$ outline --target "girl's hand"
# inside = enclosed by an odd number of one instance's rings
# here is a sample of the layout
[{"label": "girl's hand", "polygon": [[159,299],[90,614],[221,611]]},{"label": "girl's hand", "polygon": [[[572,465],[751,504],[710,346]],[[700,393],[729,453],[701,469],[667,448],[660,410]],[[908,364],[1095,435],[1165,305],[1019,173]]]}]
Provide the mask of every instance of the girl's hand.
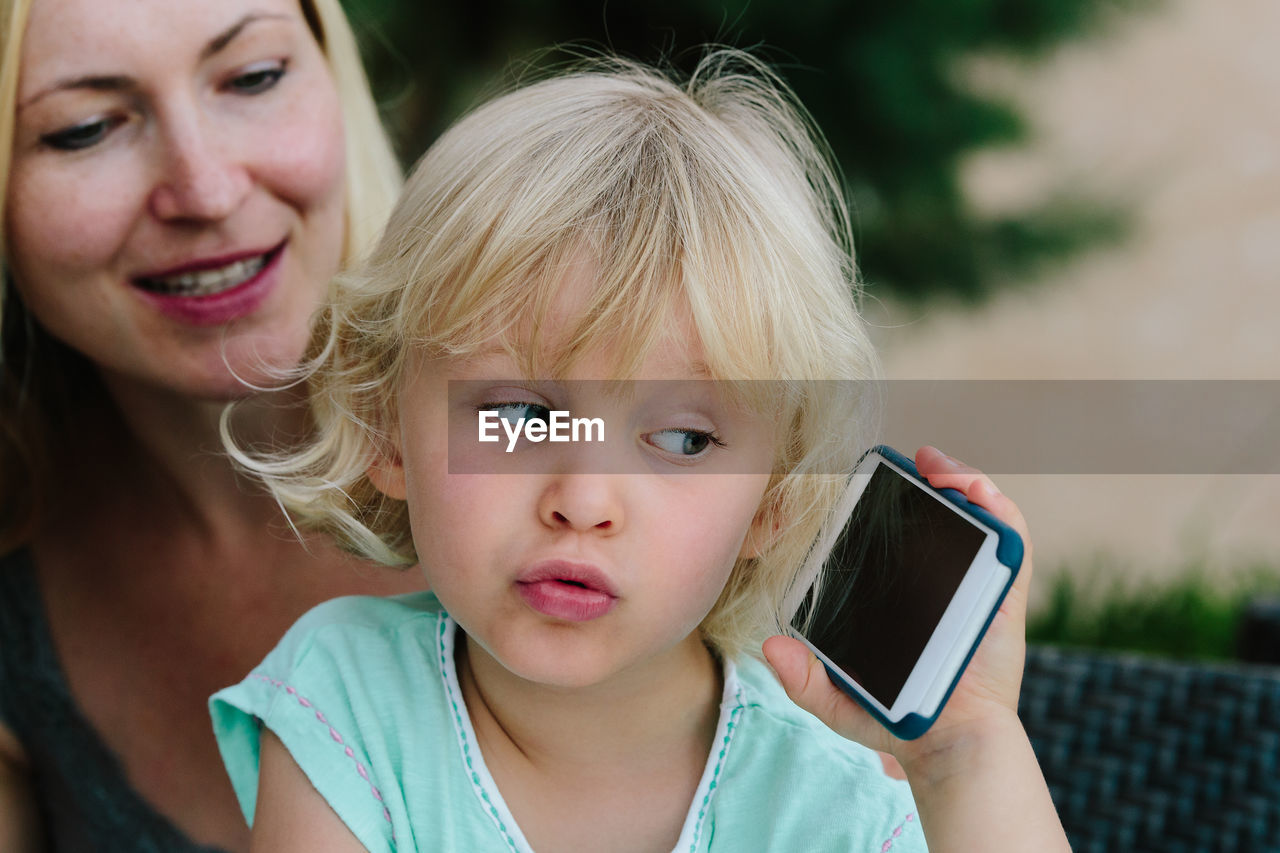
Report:
[{"label": "girl's hand", "polygon": [[823,667],[800,642],[780,635],[765,641],[765,654],[791,699],[845,736],[898,758],[906,773],[930,850],[934,853],[966,853],[975,849],[995,853],[1071,851],[1038,763],[1016,712],[1025,652],[1025,612],[1031,573],[1031,548],[1026,524],[1018,508],[982,473],[927,447],[917,452],[916,466],[934,487],[954,488],[1017,530],[1026,545],[1021,571],[942,712],[926,734],[913,741],[898,740],[830,682]]},{"label": "girl's hand", "polygon": [[955,489],[1015,529],[1023,539],[1025,548],[1021,571],[941,714],[926,734],[913,741],[900,741],[832,683],[816,658],[796,639],[780,636],[770,638],[764,645],[764,653],[791,698],[842,735],[874,749],[894,755],[912,776],[913,767],[950,752],[951,744],[983,736],[1003,726],[1018,725],[1016,712],[1025,654],[1025,620],[1027,593],[1032,574],[1031,543],[1026,523],[1018,507],[978,470],[960,463],[931,447],[924,447],[916,455],[917,468],[933,487]]}]

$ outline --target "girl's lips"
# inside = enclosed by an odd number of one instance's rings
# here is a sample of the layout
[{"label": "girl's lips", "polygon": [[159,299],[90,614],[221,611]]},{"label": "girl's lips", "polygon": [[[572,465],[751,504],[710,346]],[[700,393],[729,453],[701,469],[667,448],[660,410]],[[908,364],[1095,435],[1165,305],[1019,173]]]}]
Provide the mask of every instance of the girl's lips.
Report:
[{"label": "girl's lips", "polygon": [[560,620],[576,622],[589,621],[605,615],[616,605],[618,597],[613,585],[605,575],[593,566],[556,560],[538,563],[523,572],[516,580],[517,590],[528,605],[540,613]]},{"label": "girl's lips", "polygon": [[[160,273],[138,277],[132,282],[138,294],[167,316],[190,325],[201,326],[222,325],[254,313],[275,288],[280,279],[280,271],[287,241],[259,255],[240,255],[214,261],[203,261]],[[230,272],[252,273],[248,278],[224,289],[219,289],[216,271],[220,267]]]}]

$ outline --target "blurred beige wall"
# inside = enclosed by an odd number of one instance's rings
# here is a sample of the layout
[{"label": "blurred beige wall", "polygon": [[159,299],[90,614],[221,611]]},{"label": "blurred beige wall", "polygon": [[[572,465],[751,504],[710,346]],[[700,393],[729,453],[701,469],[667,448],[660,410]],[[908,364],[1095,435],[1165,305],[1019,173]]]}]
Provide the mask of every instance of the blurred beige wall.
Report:
[{"label": "blurred beige wall", "polygon": [[[976,62],[967,70],[976,88],[1008,95],[1023,107],[1032,127],[1033,143],[1022,149],[982,153],[965,166],[965,184],[975,208],[993,213],[1014,210],[1066,187],[1125,204],[1132,216],[1132,234],[1124,243],[1079,257],[1025,288],[1007,290],[978,310],[941,306],[868,305],[889,378],[1146,379],[1280,379],[1280,12],[1278,0],[1168,0],[1155,11],[1118,21],[1098,37],[1071,45],[1035,65],[995,59]],[[1018,474],[999,478],[1004,491],[1017,499],[1032,524],[1042,593],[1047,574],[1089,565],[1100,553],[1140,577],[1159,576],[1196,561],[1225,573],[1259,559],[1280,567],[1280,476],[1051,476]]]}]

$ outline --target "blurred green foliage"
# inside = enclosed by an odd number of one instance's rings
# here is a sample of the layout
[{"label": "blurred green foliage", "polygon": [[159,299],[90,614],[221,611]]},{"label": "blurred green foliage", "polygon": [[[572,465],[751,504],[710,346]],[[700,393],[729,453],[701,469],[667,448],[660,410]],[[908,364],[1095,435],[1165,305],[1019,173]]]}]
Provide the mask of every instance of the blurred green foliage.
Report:
[{"label": "blurred green foliage", "polygon": [[685,0],[474,0],[467,4],[397,0],[345,0],[364,46],[370,73],[404,160],[413,161],[449,122],[494,89],[494,81],[521,64],[564,61],[568,54],[546,47],[567,44],[601,47],[648,62],[664,61],[688,71],[701,44],[716,43],[755,49],[779,68],[822,127],[843,170],[854,207],[859,263],[864,280],[910,298],[944,292],[968,298],[981,297],[996,283],[1024,278],[1044,261],[1061,258],[1101,238],[1119,235],[1123,217],[1086,199],[1056,199],[1012,217],[996,220],[979,219],[968,209],[958,185],[957,168],[963,156],[986,146],[1015,143],[1025,136],[1024,123],[1010,105],[970,92],[957,72],[960,60],[980,52],[1032,55],[1152,0]]},{"label": "blurred green foliage", "polygon": [[1100,649],[1134,651],[1188,659],[1232,659],[1237,656],[1239,634],[1246,609],[1252,601],[1276,599],[1280,594],[1280,568],[1264,564],[1240,567],[1228,573],[1212,572],[1192,562],[1165,579],[1134,582],[1121,564],[1100,559],[1093,565],[1060,571],[1054,579],[1046,602],[1029,615],[1027,629],[1028,642]]}]

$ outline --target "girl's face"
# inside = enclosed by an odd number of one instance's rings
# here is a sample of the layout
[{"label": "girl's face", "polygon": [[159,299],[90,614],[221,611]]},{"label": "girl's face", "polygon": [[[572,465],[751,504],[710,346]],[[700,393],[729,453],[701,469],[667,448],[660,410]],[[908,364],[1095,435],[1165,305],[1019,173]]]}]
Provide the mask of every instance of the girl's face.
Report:
[{"label": "girl's face", "polygon": [[[399,405],[398,457],[369,471],[373,481],[391,496],[407,499],[419,561],[435,594],[467,634],[474,654],[486,654],[522,680],[556,687],[598,686],[617,676],[651,677],[701,639],[695,631],[717,600],[738,557],[752,555],[755,521],[768,480],[773,451],[773,429],[765,420],[732,407],[699,365],[698,348],[678,333],[652,351],[636,379],[614,388],[594,365],[609,364],[606,352],[583,360],[584,367],[562,382],[513,382],[518,367],[500,350],[468,360],[421,360],[402,387]],[[492,412],[504,420],[545,418],[556,410],[603,421],[604,442],[533,443],[522,439],[511,453],[505,427],[498,442],[479,443],[479,415]]]},{"label": "girl's face", "polygon": [[240,379],[268,381],[260,367],[291,367],[305,347],[310,318],[341,258],[344,229],[344,152],[340,102],[326,62],[295,0],[35,0],[22,47],[13,157],[5,209],[8,261],[24,303],[49,332],[86,356],[114,380],[154,386],[201,398],[224,399],[244,392]]}]

